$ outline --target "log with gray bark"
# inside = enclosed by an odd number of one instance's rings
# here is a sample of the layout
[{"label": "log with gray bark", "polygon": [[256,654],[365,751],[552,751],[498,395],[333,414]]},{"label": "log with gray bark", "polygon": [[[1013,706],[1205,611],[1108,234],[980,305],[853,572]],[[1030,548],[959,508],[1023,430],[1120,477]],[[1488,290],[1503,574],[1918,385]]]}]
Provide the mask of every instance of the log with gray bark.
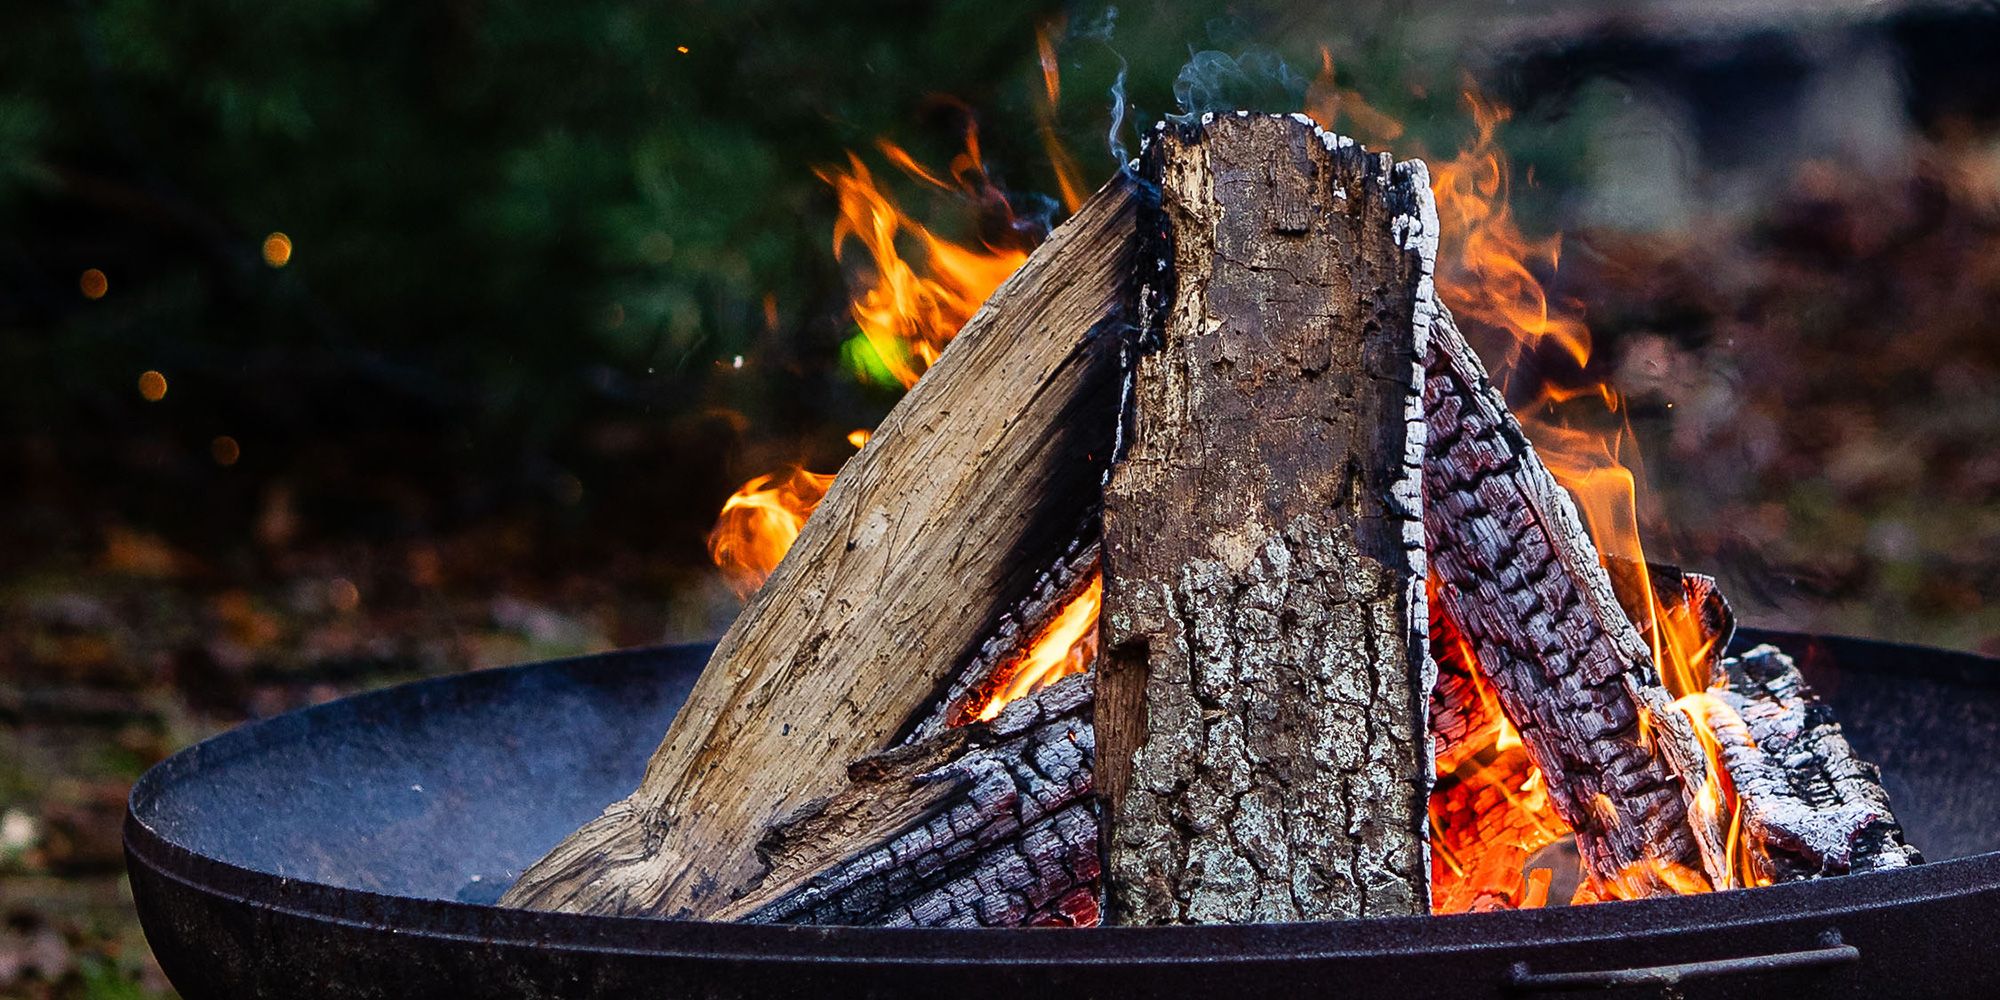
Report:
[{"label": "log with gray bark", "polygon": [[1728,866],[1720,829],[1691,820],[1690,806],[1707,770],[1695,735],[1664,690],[1647,645],[1623,609],[1569,496],[1544,465],[1447,311],[1440,306],[1430,341],[1424,394],[1430,441],[1424,477],[1426,535],[1440,602],[1465,634],[1547,784],[1557,813],[1576,832],[1579,850],[1593,883],[1626,896],[1669,894],[1689,880],[1718,880]]},{"label": "log with gray bark", "polygon": [[1319,130],[1303,116],[1231,115],[1155,131],[1142,158],[1142,174],[1160,202],[1142,221],[1157,255],[1145,272],[1141,335],[1125,416],[1130,441],[1106,484],[1103,533],[1105,584],[1097,716],[1099,779],[1107,798],[1109,915],[1119,923],[1214,923],[1411,915],[1430,912],[1424,829],[1431,760],[1425,706],[1430,691],[1419,488],[1423,435],[1420,364],[1430,319],[1430,269],[1436,223],[1420,213],[1429,196],[1424,173]]},{"label": "log with gray bark", "polygon": [[849,785],[848,763],[891,747],[989,635],[993,624],[1075,540],[1077,520],[1096,503],[1114,432],[1119,336],[1133,241],[1132,188],[1121,177],[1082,206],[1001,286],[845,467],[774,573],[725,635],[631,796],[614,804],[527,871],[502,901],[510,905],[599,913],[709,917],[723,911],[766,872],[755,848],[763,831]]}]

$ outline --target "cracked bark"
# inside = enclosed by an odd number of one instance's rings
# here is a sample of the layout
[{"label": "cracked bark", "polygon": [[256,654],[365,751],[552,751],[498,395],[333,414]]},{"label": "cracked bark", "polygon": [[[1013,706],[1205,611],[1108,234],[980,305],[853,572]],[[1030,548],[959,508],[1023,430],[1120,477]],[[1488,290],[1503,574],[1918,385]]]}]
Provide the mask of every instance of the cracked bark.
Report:
[{"label": "cracked bark", "polygon": [[841,473],[781,564],[732,625],[650,762],[640,788],[555,847],[505,894],[505,905],[607,914],[712,917],[765,874],[756,836],[808,804],[837,794],[848,785],[847,763],[892,746],[988,636],[992,625],[1075,540],[1077,519],[1096,504],[1115,429],[1119,328],[1130,278],[1134,220],[1130,187],[1122,176],[1084,205],[1001,286]]},{"label": "cracked bark", "polygon": [[1143,158],[1144,175],[1160,189],[1158,213],[1142,222],[1162,253],[1148,268],[1140,346],[1126,408],[1130,444],[1107,480],[1104,517],[1105,603],[1097,712],[1099,779],[1108,799],[1109,917],[1124,923],[1251,922],[1426,914],[1429,903],[1424,828],[1431,759],[1425,707],[1430,690],[1419,487],[1423,435],[1420,365],[1429,316],[1435,217],[1424,218],[1428,186],[1421,165],[1395,166],[1296,117],[1224,116],[1154,132]]}]

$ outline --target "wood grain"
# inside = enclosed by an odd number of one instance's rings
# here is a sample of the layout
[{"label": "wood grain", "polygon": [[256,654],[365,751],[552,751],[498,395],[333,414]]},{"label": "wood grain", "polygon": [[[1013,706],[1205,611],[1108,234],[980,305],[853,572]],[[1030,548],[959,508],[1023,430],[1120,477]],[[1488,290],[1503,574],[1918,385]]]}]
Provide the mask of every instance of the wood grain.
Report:
[{"label": "wood grain", "polygon": [[1000,616],[1076,538],[1078,520],[1095,507],[1115,428],[1117,350],[1134,238],[1132,190],[1122,177],[1094,196],[1003,284],[843,470],[781,564],[729,630],[653,758],[637,792],[611,806],[529,870],[502,901],[508,905],[598,913],[708,917],[725,909],[764,869],[754,849],[759,832],[847,785],[847,763],[888,747],[941,692]]}]

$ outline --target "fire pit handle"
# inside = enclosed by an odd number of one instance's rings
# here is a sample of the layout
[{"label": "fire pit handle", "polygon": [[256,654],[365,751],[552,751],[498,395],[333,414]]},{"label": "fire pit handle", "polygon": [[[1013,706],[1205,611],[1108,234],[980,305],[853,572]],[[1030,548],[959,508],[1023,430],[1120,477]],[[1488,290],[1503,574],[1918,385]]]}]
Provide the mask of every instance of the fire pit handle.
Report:
[{"label": "fire pit handle", "polygon": [[1816,947],[1804,950],[1676,964],[1576,972],[1532,972],[1525,961],[1512,964],[1506,986],[1512,993],[1571,992],[1650,986],[1673,986],[1684,982],[1744,974],[1794,970],[1827,969],[1859,962],[1860,954],[1857,947],[1843,943],[1837,929],[1821,934]]}]

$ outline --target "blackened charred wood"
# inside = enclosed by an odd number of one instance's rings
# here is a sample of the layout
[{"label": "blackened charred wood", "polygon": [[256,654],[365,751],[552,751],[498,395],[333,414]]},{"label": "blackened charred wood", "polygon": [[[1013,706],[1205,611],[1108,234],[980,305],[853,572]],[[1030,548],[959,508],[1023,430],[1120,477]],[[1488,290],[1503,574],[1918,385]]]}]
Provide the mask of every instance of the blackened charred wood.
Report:
[{"label": "blackened charred wood", "polygon": [[[1689,675],[1679,679],[1683,692],[1706,690],[1720,678],[1721,663],[1737,627],[1733,611],[1713,577],[1688,572],[1667,563],[1643,563],[1612,555],[1604,561],[1616,597],[1649,649],[1663,652],[1684,662]],[[1667,648],[1676,643],[1692,643],[1699,648],[1676,650]],[[1672,678],[1662,678],[1669,690],[1674,690]],[[1662,613],[1670,620],[1664,623],[1655,621]]]},{"label": "blackened charred wood", "polygon": [[1430,436],[1424,478],[1426,536],[1441,603],[1463,632],[1545,778],[1557,813],[1576,831],[1580,853],[1592,882],[1616,896],[1671,894],[1690,880],[1715,879],[1728,867],[1719,831],[1690,820],[1690,805],[1706,771],[1688,720],[1672,707],[1645,642],[1621,606],[1570,498],[1540,459],[1445,308],[1440,307],[1429,345],[1424,396]]},{"label": "blackened charred wood", "polygon": [[1790,657],[1766,644],[1725,663],[1729,683],[1707,715],[1721,747],[1721,757],[1735,789],[1751,851],[1748,860],[1762,880],[1782,882],[1855,872],[1905,867],[1922,861],[1919,852],[1906,844],[1875,766],[1857,756],[1828,708],[1814,694]]},{"label": "blackened charred wood", "polygon": [[745,922],[936,927],[1017,927],[1077,912],[1076,894],[1093,897],[1100,878],[1098,819],[1092,789],[1091,677],[1078,674],[1012,703],[990,722],[949,729],[909,745],[863,759],[850,767],[851,784],[839,794],[790,818],[763,838],[757,849],[768,873],[718,916]]},{"label": "blackened charred wood", "polygon": [[1426,711],[1429,686],[1419,484],[1423,436],[1420,375],[1435,227],[1416,212],[1427,192],[1422,167],[1397,167],[1298,118],[1242,114],[1154,132],[1141,163],[1162,201],[1145,231],[1161,241],[1157,264],[1144,262],[1145,342],[1135,364],[1126,415],[1130,443],[1107,482],[1104,521],[1105,604],[1097,713],[1101,773],[1110,808],[1107,882],[1113,922],[1146,924],[1278,921],[1423,914],[1430,908],[1423,811],[1431,767]]}]

